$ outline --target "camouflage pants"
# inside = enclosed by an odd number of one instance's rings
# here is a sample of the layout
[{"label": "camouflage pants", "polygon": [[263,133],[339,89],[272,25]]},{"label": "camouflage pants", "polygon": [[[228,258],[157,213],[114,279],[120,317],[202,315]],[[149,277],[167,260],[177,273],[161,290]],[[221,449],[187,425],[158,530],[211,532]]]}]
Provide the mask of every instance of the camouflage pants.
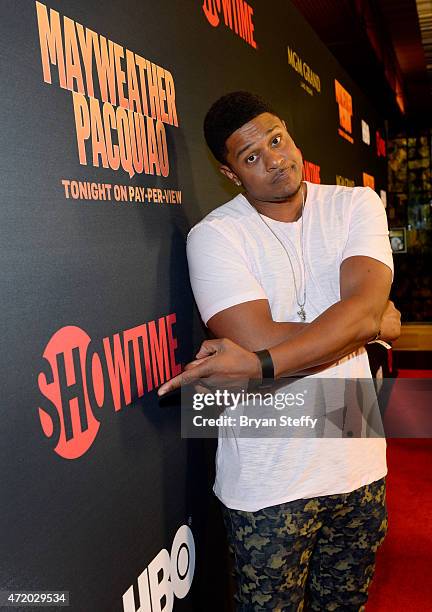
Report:
[{"label": "camouflage pants", "polygon": [[277,612],[325,611],[364,612],[368,587],[373,577],[376,551],[384,539],[387,529],[387,515],[385,501],[385,478],[349,493],[296,500],[253,512],[248,512],[229,509],[223,506],[224,519],[231,551],[234,555],[234,567],[237,586],[236,600],[238,612],[252,612],[266,610]]}]

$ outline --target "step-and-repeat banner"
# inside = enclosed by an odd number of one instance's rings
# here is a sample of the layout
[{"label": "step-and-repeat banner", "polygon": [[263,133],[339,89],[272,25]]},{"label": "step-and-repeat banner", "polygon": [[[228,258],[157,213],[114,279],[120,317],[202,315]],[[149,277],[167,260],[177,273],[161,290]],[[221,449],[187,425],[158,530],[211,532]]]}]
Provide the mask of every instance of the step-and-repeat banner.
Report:
[{"label": "step-and-repeat banner", "polygon": [[190,360],[203,335],[188,281],[184,242],[189,228],[204,214],[233,195],[232,187],[224,183],[203,141],[202,122],[209,105],[222,94],[243,88],[263,95],[280,111],[305,158],[305,178],[314,182],[372,186],[385,198],[385,144],[383,122],[296,10],[285,0],[270,3],[229,0],[146,1],[52,0],[45,2],[2,0],[0,34],[1,93],[0,212],[2,383],[0,441],[1,487],[0,523],[2,547],[0,589],[10,605],[23,606],[34,591],[43,591],[59,607],[68,604],[76,612],[228,609],[226,556],[219,515],[211,495],[212,451],[198,441],[181,440],[178,403],[158,403],[155,389]]}]

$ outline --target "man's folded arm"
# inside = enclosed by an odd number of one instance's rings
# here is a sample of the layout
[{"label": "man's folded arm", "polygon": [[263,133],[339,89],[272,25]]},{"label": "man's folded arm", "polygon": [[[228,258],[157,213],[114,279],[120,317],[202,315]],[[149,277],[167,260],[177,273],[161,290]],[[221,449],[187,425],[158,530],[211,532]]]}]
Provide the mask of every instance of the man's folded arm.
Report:
[{"label": "man's folded arm", "polygon": [[392,272],[388,266],[373,258],[362,256],[352,256],[343,261],[340,268],[340,300],[325,311],[311,323],[291,338],[271,348],[276,377],[289,375],[305,369],[334,361],[350,353],[374,338],[379,331],[382,317],[388,301],[392,277]]},{"label": "man's folded arm", "polygon": [[276,345],[291,338],[309,324],[297,322],[277,322],[273,321],[268,299],[259,299],[241,303],[221,311],[209,319],[207,326],[215,338],[227,338],[251,351],[256,351]]},{"label": "man's folded arm", "polygon": [[[269,304],[267,299],[259,299],[241,303],[221,311],[209,319],[207,325],[212,335],[217,338],[228,338],[252,352],[273,347],[286,340],[291,339],[300,332],[308,327],[310,323],[292,322],[279,322],[273,320]],[[387,302],[384,316],[381,320],[381,339],[391,341],[398,337],[400,330],[400,313],[395,308],[392,302]],[[347,277],[349,273],[349,267],[345,266]]]}]

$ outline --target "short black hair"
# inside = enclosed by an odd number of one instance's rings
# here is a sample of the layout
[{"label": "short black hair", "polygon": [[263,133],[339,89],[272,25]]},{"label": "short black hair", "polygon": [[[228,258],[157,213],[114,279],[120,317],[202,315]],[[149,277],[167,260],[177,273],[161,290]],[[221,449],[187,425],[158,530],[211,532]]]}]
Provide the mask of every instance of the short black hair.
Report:
[{"label": "short black hair", "polygon": [[215,158],[221,163],[226,163],[226,141],[232,133],[262,113],[270,113],[278,116],[269,103],[257,95],[246,91],[236,91],[227,94],[218,99],[211,107],[207,113],[204,120],[204,135],[208,146]]}]

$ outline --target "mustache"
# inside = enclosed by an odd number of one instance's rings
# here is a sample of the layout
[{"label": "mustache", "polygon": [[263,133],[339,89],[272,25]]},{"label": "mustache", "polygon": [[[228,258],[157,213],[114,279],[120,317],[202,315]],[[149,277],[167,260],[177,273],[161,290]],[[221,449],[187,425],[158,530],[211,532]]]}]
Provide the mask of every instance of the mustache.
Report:
[{"label": "mustache", "polygon": [[277,182],[282,177],[292,171],[295,171],[298,167],[296,163],[295,162],[291,162],[278,169],[273,177],[272,183]]}]

